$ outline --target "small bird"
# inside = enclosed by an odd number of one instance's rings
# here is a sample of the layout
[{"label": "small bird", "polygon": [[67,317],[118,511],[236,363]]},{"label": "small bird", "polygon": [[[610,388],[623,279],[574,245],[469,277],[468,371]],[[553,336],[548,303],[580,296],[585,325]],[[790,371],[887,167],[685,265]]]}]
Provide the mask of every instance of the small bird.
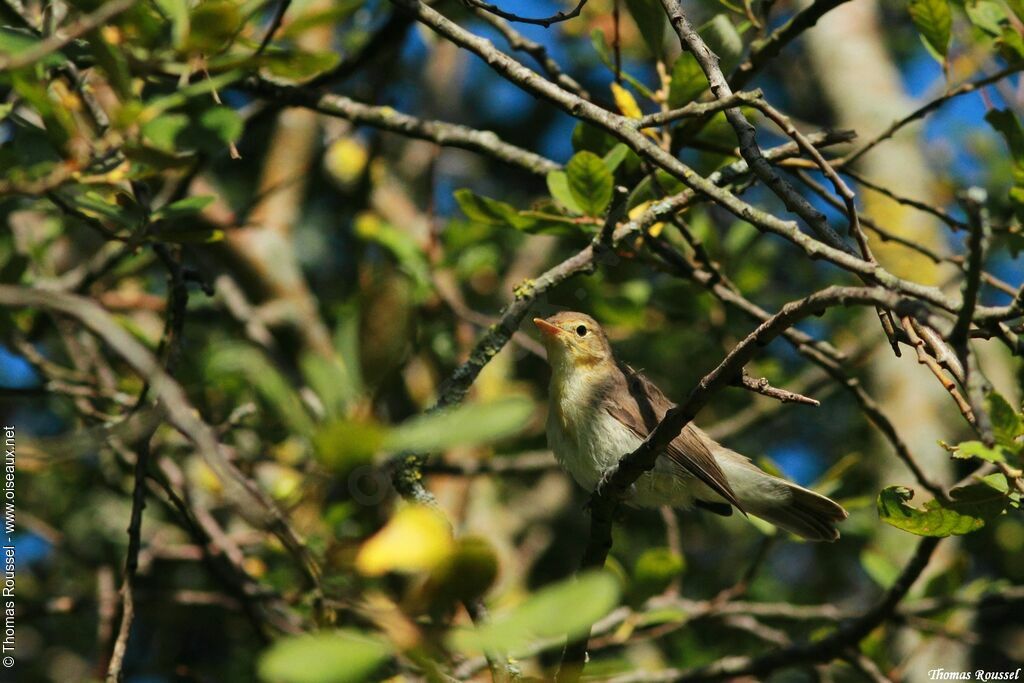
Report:
[{"label": "small bird", "polygon": [[[586,491],[593,491],[623,455],[633,452],[674,405],[651,381],[627,365],[616,361],[605,333],[592,317],[576,312],[562,312],[546,319],[533,319],[540,330],[552,370],[547,434],[549,445],[560,463]],[[627,503],[647,507],[667,505],[684,508],[696,506],[724,516],[730,516],[734,507],[811,541],[834,541],[840,536],[834,524],[846,518],[848,513],[833,500],[763,471],[746,457],[722,446],[691,422],[658,458],[654,469],[640,476],[627,498]]]}]

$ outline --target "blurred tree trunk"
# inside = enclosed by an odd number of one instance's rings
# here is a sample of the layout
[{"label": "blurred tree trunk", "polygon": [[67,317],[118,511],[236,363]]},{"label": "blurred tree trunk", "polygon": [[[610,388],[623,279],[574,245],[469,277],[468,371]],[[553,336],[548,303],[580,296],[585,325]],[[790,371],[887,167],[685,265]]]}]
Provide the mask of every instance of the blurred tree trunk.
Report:
[{"label": "blurred tree trunk", "polygon": [[[823,93],[833,109],[838,126],[855,129],[862,143],[916,107],[904,91],[899,70],[886,49],[880,23],[879,8],[875,0],[846,3],[829,13],[805,37],[809,55]],[[915,354],[905,346],[902,358],[897,359],[882,340],[871,365],[873,392],[923,468],[939,481],[951,482],[952,468],[948,454],[936,445],[937,439],[951,437],[948,426],[962,422],[948,394],[925,368],[917,364]],[[937,201],[934,179],[919,143],[919,126],[910,126],[884,145],[878,146],[858,162],[858,170],[873,181],[902,195],[927,202]],[[938,252],[947,252],[943,225],[930,216],[872,192],[860,192],[862,209],[887,229]],[[907,681],[926,681],[928,669],[938,665],[950,670],[965,670],[969,663],[967,646],[938,639],[921,650],[916,635],[911,642],[900,642],[901,655],[915,654],[915,661],[902,673]],[[871,247],[881,263],[896,274],[935,286],[951,274],[922,255],[876,238]],[[882,485],[902,483],[918,490],[918,501],[924,492],[913,481],[904,465],[896,457],[873,456]],[[914,547],[904,532],[888,527],[877,538],[884,552],[897,563],[906,563]],[[947,567],[953,556],[954,542],[948,538],[931,564],[931,573]],[[863,317],[863,328],[881,334],[875,315]],[[881,452],[891,456],[891,449],[879,439]]]},{"label": "blurred tree trunk", "polygon": [[[270,304],[297,333],[306,349],[325,356],[336,357],[329,332],[321,317],[302,271],[296,252],[292,228],[301,217],[310,169],[318,144],[319,133],[318,114],[308,109],[290,108],[280,113],[273,133],[268,143],[257,193],[260,198],[249,216],[248,228],[229,231],[227,239],[229,246],[248,268],[259,277],[268,298],[264,305]],[[310,51],[322,51],[330,49],[333,37],[332,28],[304,31],[298,41],[300,47]],[[330,8],[330,2],[317,0],[303,9],[309,12]]]}]

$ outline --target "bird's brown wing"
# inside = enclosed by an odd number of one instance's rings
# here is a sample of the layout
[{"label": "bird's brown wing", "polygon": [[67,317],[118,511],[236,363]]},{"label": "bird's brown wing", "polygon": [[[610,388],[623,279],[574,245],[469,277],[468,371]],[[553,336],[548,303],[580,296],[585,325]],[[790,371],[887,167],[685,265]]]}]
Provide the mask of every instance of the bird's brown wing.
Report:
[{"label": "bird's brown wing", "polygon": [[[604,404],[608,412],[641,439],[645,439],[674,404],[651,382],[639,372],[619,362],[620,373],[616,373],[614,384],[608,387],[607,397],[629,397],[623,401],[605,399]],[[687,424],[681,432],[666,449],[665,455],[709,487],[725,500],[743,511],[725,475],[715,460],[705,437],[691,424]]]}]

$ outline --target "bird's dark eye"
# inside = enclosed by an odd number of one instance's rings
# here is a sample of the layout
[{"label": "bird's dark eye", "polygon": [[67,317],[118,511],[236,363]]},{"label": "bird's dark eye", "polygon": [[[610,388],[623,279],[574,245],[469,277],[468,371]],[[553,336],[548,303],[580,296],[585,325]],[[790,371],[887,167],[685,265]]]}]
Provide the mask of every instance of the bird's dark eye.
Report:
[{"label": "bird's dark eye", "polygon": [[582,337],[586,335],[588,330],[586,326],[584,325],[580,325],[576,328],[576,332],[579,337]]}]

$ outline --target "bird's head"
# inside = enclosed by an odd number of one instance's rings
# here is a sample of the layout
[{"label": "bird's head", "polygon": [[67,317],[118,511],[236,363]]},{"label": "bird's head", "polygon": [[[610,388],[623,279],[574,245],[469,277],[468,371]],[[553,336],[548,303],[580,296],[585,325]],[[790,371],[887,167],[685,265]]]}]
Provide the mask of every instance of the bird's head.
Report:
[{"label": "bird's head", "polygon": [[554,369],[588,369],[613,360],[612,351],[606,335],[597,322],[589,316],[579,312],[562,312],[546,319],[534,318],[535,325],[540,329],[542,340],[548,353],[548,360]]}]

